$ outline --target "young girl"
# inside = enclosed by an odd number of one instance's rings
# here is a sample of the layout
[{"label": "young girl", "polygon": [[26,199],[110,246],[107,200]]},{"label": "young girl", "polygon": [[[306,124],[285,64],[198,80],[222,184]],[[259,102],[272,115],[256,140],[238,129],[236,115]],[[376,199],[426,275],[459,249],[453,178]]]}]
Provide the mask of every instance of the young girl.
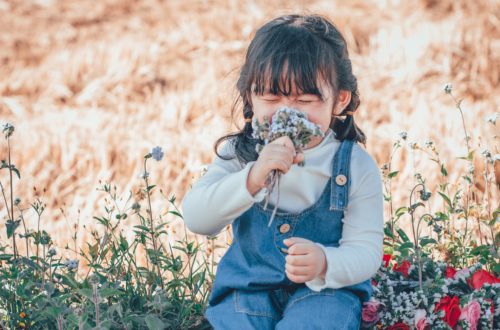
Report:
[{"label": "young girl", "polygon": [[[288,15],[274,19],[260,28],[251,42],[237,83],[245,124],[242,131],[219,138],[215,146],[216,158],[204,176],[198,180],[184,198],[182,206],[186,225],[194,233],[213,236],[232,223],[233,243],[220,261],[205,316],[215,329],[359,329],[362,302],[368,301],[372,294],[371,279],[381,265],[383,236],[383,203],[382,182],[376,161],[356,142],[365,143],[366,137],[354,122],[353,114],[360,103],[356,78],[353,74],[345,40],[332,23],[321,16]],[[252,138],[252,118],[262,120],[284,105],[306,113],[310,121],[320,126],[326,136],[312,139],[302,153],[297,154],[290,139],[282,137],[265,146],[259,155],[254,148],[258,141]],[[266,210],[263,200],[267,193],[266,182],[269,173],[276,169],[283,172],[279,185],[274,186]],[[267,224],[277,200],[278,188],[280,192],[278,210],[270,228]],[[219,155],[216,147],[226,141]],[[296,165],[304,159],[305,167]]]}]

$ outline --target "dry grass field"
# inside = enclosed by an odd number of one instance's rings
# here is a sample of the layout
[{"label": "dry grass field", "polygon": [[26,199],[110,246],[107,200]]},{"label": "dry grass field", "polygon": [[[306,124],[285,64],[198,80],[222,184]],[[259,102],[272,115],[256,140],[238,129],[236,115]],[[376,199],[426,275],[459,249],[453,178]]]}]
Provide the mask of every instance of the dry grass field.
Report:
[{"label": "dry grass field", "polygon": [[[277,15],[294,12],[322,14],[332,19],[344,34],[349,44],[353,68],[359,82],[361,105],[354,118],[368,136],[367,148],[381,166],[389,160],[392,146],[401,131],[408,132],[408,142],[415,142],[424,149],[424,142],[432,139],[447,165],[451,180],[457,182],[467,163],[455,158],[466,154],[461,116],[450,97],[443,92],[444,83],[452,83],[454,96],[463,99],[464,118],[476,156],[478,198],[498,204],[498,188],[484,197],[483,159],[479,151],[485,147],[493,154],[500,154],[498,121],[495,127],[484,118],[497,112],[500,101],[500,0],[341,1],[313,0],[306,1],[160,0],[20,0],[10,1],[0,0],[0,121],[15,125],[12,160],[21,171],[21,181],[14,181],[15,196],[20,196],[29,226],[35,227],[36,216],[28,206],[38,194],[48,205],[41,223],[61,249],[68,242],[77,222],[79,246],[89,239],[89,229],[96,227],[92,216],[103,213],[103,193],[97,190],[99,180],[112,182],[125,197],[139,188],[144,155],[156,144],[164,148],[166,160],[149,163],[152,181],[162,189],[154,194],[153,209],[164,214],[169,208],[168,198],[175,194],[178,204],[202,167],[214,158],[213,144],[217,138],[241,125],[242,118],[229,119],[230,107],[236,95],[234,85],[247,46],[256,28]],[[439,169],[426,153],[405,147],[394,154],[392,168],[400,171],[393,184],[395,205],[406,203],[416,170],[426,177],[431,189],[438,183]],[[179,219],[170,216],[172,237],[183,232]],[[0,159],[7,158],[7,145],[2,137]],[[5,204],[0,202],[0,219],[6,220]],[[4,170],[0,179],[5,186],[9,182]],[[5,230],[2,225],[0,239],[5,240]]]}]

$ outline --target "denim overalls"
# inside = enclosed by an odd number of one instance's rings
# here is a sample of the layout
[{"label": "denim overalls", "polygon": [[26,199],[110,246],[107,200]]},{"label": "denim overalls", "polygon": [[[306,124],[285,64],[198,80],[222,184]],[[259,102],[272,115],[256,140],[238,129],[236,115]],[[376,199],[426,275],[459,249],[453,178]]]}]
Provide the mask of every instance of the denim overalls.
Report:
[{"label": "denim overalls", "polygon": [[[271,227],[267,227],[274,205],[269,205],[265,211],[263,207],[264,202],[254,204],[251,208],[235,219],[232,225],[234,239],[232,244],[220,261],[205,316],[216,329],[359,329],[361,314],[361,303],[369,300],[372,294],[371,279],[340,289],[325,288],[319,292],[311,290],[303,283],[294,283],[287,278],[285,271],[286,246],[282,240],[291,237],[300,237],[329,246],[338,247],[342,232],[344,210],[348,202],[348,191],[350,184],[350,165],[351,153],[354,141],[344,140],[335,154],[332,167],[332,175],[317,202],[299,213],[285,213],[279,207]],[[297,190],[302,183],[297,182]]]}]

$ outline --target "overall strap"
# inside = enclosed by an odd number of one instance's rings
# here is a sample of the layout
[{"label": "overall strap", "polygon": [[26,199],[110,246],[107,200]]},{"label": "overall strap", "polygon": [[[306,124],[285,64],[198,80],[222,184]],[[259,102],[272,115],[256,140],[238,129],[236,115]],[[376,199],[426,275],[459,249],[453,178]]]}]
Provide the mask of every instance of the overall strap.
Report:
[{"label": "overall strap", "polygon": [[342,211],[347,207],[350,182],[350,164],[352,148],[355,142],[354,140],[347,140],[342,141],[342,142],[335,154],[332,167],[331,187],[330,206],[330,210],[338,210]]}]

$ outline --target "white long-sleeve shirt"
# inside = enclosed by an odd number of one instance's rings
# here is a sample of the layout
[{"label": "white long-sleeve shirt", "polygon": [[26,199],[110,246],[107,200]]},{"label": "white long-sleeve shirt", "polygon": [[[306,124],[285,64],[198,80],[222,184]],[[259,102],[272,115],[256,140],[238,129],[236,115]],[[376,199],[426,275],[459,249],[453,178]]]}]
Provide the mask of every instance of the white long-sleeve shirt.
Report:
[{"label": "white long-sleeve shirt", "polygon": [[[350,168],[351,182],[348,205],[344,212],[342,237],[339,241],[339,247],[326,247],[318,243],[326,255],[327,269],[324,279],[318,277],[305,283],[313,291],[319,291],[324,288],[339,288],[359,283],[372,277],[381,265],[383,250],[383,199],[382,182],[377,163],[360,145],[354,144],[352,151]],[[205,235],[215,235],[256,203],[262,201],[266,193],[264,188],[252,197],[246,187],[247,176],[255,161],[249,162],[243,167],[237,159],[226,160],[216,157],[203,176],[193,184],[192,189],[185,195],[181,206],[186,227],[195,233]],[[305,166],[292,165],[289,171],[281,176],[279,185],[280,193],[279,208],[285,211],[297,213],[317,202],[331,175],[333,156],[341,143],[335,136],[332,130],[328,129],[324,138],[317,146],[304,150]],[[234,154],[234,146],[227,141],[219,153],[224,156]],[[270,203],[276,204],[278,185],[270,194]],[[300,190],[296,185],[300,181]]]}]

